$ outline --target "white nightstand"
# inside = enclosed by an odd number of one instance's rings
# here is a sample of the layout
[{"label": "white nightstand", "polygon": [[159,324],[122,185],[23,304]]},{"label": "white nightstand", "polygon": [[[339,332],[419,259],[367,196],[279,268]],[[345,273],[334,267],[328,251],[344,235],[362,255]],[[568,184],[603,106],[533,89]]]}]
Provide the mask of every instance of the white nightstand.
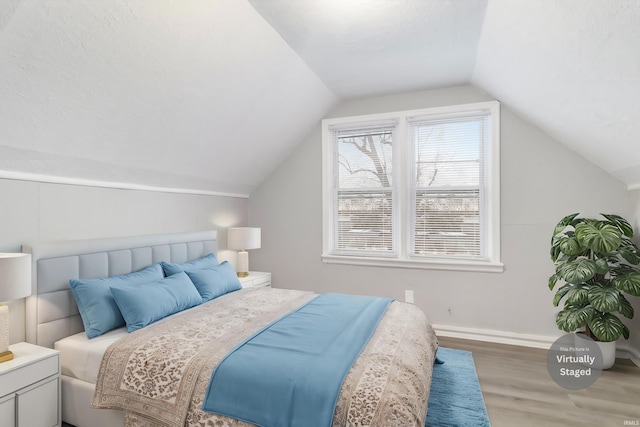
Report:
[{"label": "white nightstand", "polygon": [[271,273],[267,272],[250,271],[248,276],[246,277],[239,278],[241,284],[243,288],[260,287],[271,287]]},{"label": "white nightstand", "polygon": [[0,425],[10,427],[48,427],[61,425],[60,376],[60,359],[58,351],[26,343],[18,343],[8,347],[14,354],[14,359],[0,363]]}]

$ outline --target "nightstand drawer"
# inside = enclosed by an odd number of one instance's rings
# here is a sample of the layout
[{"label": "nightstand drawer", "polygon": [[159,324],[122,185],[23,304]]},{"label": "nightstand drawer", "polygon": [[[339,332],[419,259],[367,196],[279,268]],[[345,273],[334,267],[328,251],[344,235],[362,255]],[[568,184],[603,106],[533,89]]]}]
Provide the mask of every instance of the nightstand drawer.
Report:
[{"label": "nightstand drawer", "polygon": [[270,284],[271,282],[271,280],[269,276],[264,276],[256,278],[252,281],[252,285],[255,287],[266,286]]},{"label": "nightstand drawer", "polygon": [[[59,357],[57,354],[40,360],[35,360],[31,363],[23,364],[2,374],[2,379],[0,382],[0,397],[4,396],[17,390],[35,383],[50,376],[58,374],[59,368]],[[10,361],[3,364],[10,364],[15,361]]]},{"label": "nightstand drawer", "polygon": [[262,272],[250,271],[248,276],[239,278],[241,284],[243,288],[252,288],[267,287],[271,286],[271,273],[266,272]]},{"label": "nightstand drawer", "polygon": [[32,386],[22,390],[17,393],[17,409],[19,425],[32,427],[41,426],[53,426],[57,425],[59,417],[58,413],[59,409],[57,396],[59,388],[59,377],[56,376],[48,380],[44,380]]}]

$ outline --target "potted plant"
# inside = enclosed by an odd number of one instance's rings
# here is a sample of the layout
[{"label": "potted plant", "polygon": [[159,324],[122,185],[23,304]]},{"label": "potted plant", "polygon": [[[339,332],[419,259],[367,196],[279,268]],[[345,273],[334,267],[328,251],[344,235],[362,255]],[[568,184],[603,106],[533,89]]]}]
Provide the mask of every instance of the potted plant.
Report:
[{"label": "potted plant", "polygon": [[553,299],[553,304],[557,307],[564,298],[563,309],[557,314],[556,321],[558,328],[568,333],[580,331],[596,342],[609,344],[600,345],[605,361],[603,369],[610,368],[615,360],[615,341],[622,336],[628,340],[630,331],[616,314],[632,319],[635,311],[624,294],[640,296],[640,250],[632,240],[633,230],[629,223],[621,216],[601,214],[604,219],[578,218],[579,214],[572,214],[565,217],[556,225],[551,242],[551,258],[555,265],[555,272],[549,279],[549,289],[553,290],[559,283],[563,285],[558,288]]}]

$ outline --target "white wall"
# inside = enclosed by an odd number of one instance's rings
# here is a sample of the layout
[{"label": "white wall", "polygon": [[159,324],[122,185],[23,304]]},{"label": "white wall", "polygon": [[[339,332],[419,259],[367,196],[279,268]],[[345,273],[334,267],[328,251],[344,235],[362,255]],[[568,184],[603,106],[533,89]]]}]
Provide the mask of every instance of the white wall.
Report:
[{"label": "white wall", "polygon": [[[628,297],[635,311],[634,319],[630,320],[624,319],[631,332],[629,340],[629,345],[636,359],[640,362],[640,297]],[[640,244],[640,189],[629,191],[629,197],[631,209],[631,215],[629,219],[634,229],[634,241],[638,244]]]},{"label": "white wall", "polygon": [[[606,212],[629,216],[628,194],[625,185],[516,115],[503,103],[501,118],[502,149],[501,172],[502,259],[506,268],[503,274],[403,269],[323,264],[319,258],[322,250],[321,179],[321,136],[320,123],[283,164],[251,194],[249,202],[249,223],[263,229],[262,248],[251,253],[251,269],[272,271],[274,286],[323,292],[330,291],[380,295],[403,299],[405,289],[414,289],[415,303],[429,315],[433,323],[446,329],[479,330],[484,333],[546,340],[560,335],[554,321],[556,310],[552,305],[552,295],[547,286],[548,276],[554,271],[549,256],[549,246],[552,229],[562,216],[575,212],[590,214]],[[334,117],[492,100],[490,96],[470,86],[419,92],[351,101],[337,106],[328,116]]]},{"label": "white wall", "polygon": [[[206,230],[219,230],[219,248],[226,248],[226,227],[246,224],[248,199],[242,198],[115,189],[0,179],[0,252],[20,252],[22,244],[40,241],[52,241]],[[8,303],[11,311],[10,324],[10,342],[24,341],[24,299]],[[232,254],[221,250],[220,256],[226,260]]]}]

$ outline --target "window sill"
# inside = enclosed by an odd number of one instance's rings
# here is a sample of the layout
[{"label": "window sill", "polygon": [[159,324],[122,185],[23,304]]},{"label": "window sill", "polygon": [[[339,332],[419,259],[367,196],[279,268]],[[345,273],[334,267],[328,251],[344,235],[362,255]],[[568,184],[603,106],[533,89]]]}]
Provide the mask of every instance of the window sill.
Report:
[{"label": "window sill", "polygon": [[504,273],[504,263],[488,262],[452,260],[416,260],[362,257],[331,255],[324,254],[321,256],[323,263],[381,267],[440,270],[476,272],[500,273]]}]

